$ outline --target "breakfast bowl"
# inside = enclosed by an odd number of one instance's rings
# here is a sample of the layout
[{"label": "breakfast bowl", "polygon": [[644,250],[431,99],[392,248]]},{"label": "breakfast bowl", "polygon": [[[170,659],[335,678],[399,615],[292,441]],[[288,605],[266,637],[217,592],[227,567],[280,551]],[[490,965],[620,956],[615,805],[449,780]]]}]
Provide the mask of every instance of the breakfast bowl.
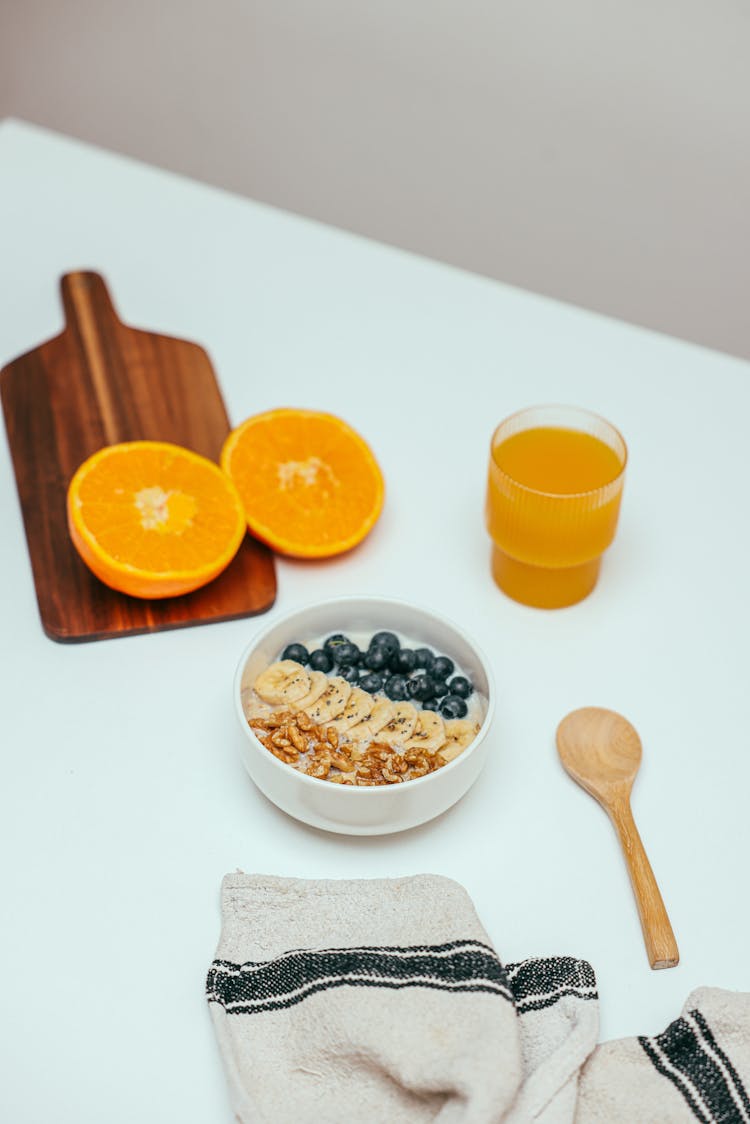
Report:
[{"label": "breakfast bowl", "polygon": [[[495,707],[495,690],[487,658],[460,627],[434,612],[402,601],[373,597],[343,597],[301,608],[284,616],[256,635],[241,656],[234,679],[234,706],[243,734],[240,746],[242,761],[253,782],[268,799],[293,818],[320,829],[348,835],[388,834],[412,828],[439,816],[459,800],[475,782],[485,764],[492,744],[489,735]],[[311,776],[301,767],[302,757],[294,764],[285,757],[295,752],[287,737],[271,740],[273,733],[257,715],[269,707],[259,700],[254,685],[265,683],[264,674],[281,661],[290,645],[304,645],[303,651],[334,651],[323,647],[326,639],[345,638],[363,650],[369,639],[368,657],[376,638],[395,634],[404,649],[429,651],[443,659],[442,665],[471,685],[468,716],[473,722],[461,748],[451,754],[442,749],[443,759],[427,754],[440,763],[424,775],[405,769],[408,741],[398,750],[401,756],[391,757],[406,774],[396,783],[367,783],[359,779],[359,772],[335,777],[345,783],[332,783],[333,776]],[[459,708],[452,694],[452,706],[429,699],[423,704],[424,730],[417,721],[415,737],[428,730],[427,708],[434,714],[442,708],[452,720],[454,710],[465,716],[466,706]],[[445,720],[442,729],[468,729],[468,722]],[[292,660],[282,684],[295,685],[295,664]],[[333,666],[330,675],[347,669]],[[312,720],[320,721],[320,701],[316,717]],[[385,740],[382,731],[374,740]],[[285,740],[287,749],[276,749]],[[296,743],[300,732],[293,730]]]}]

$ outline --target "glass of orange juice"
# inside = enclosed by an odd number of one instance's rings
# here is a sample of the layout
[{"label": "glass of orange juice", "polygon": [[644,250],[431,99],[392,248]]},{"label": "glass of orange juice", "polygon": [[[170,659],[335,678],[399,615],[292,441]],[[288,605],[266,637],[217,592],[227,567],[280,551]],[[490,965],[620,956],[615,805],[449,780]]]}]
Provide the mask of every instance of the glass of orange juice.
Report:
[{"label": "glass of orange juice", "polygon": [[493,542],[492,573],[497,586],[516,601],[536,607],[555,608],[575,604],[592,592],[598,580],[602,555],[615,537],[627,458],[626,443],[616,428],[604,419],[586,410],[563,406],[541,406],[524,409],[501,422],[492,436],[485,520]]}]

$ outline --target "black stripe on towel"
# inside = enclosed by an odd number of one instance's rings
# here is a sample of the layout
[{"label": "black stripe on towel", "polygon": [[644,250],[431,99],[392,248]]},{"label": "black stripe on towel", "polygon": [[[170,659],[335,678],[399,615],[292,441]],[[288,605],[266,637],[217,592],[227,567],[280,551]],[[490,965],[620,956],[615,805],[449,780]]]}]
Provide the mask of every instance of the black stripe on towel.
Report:
[{"label": "black stripe on towel", "polygon": [[[482,951],[496,959],[496,953],[490,945],[473,939],[457,940],[436,945],[398,946],[358,946],[354,949],[333,948],[318,950],[299,948],[289,949],[274,960],[279,961],[297,954],[308,954],[312,952],[319,954],[347,951],[354,951],[363,953],[370,952],[378,954],[387,953],[395,953],[400,955],[409,956],[415,953],[437,954],[453,950],[469,948]],[[214,959],[213,964],[229,968],[244,969],[268,965],[269,961],[244,961],[240,963],[228,960]]]},{"label": "black stripe on towel", "polygon": [[650,1038],[641,1036],[637,1039],[659,1073],[669,1079],[689,1105],[697,1119],[708,1124],[736,1124],[750,1121],[750,1102],[746,1091],[734,1067],[718,1044],[704,1016],[695,1009],[676,1020],[661,1034]]},{"label": "black stripe on towel", "polygon": [[585,1000],[597,1000],[596,978],[589,962],[568,957],[551,957],[531,959],[505,966],[508,982],[513,993],[519,1014],[548,1008],[567,996]]},{"label": "black stripe on towel", "polygon": [[639,1036],[639,1041],[657,1071],[673,1083],[685,1100],[698,1120],[705,1124],[711,1124],[711,1117],[699,1107],[694,1095],[695,1091],[691,1083],[687,1083],[684,1077],[666,1066],[651,1040],[643,1036]]},{"label": "black stripe on towel", "polygon": [[698,1026],[703,1039],[723,1063],[738,1100],[745,1112],[748,1120],[750,1120],[750,1098],[734,1066],[715,1038],[706,1019],[698,1009],[694,1009],[690,1013]]},{"label": "black stripe on towel", "polygon": [[207,976],[207,999],[218,1003],[230,1013],[256,1013],[290,1007],[323,990],[345,986],[387,988],[426,987],[447,992],[481,992],[498,995],[512,1002],[504,970],[495,953],[481,942],[467,941],[438,946],[419,946],[408,948],[359,948],[292,951],[269,961],[237,964],[226,960],[215,960]]},{"label": "black stripe on towel", "polygon": [[[225,1008],[228,1014],[253,1014],[286,1009],[319,992],[345,986],[352,987],[367,987],[394,990],[417,986],[448,993],[485,993],[498,995],[508,1000],[507,994],[502,990],[489,984],[463,985],[448,987],[435,981],[419,981],[340,977],[310,985],[301,993],[285,998],[244,1004],[240,1002]],[[209,1002],[215,1002],[224,1005],[219,997],[209,991],[207,997]]]}]

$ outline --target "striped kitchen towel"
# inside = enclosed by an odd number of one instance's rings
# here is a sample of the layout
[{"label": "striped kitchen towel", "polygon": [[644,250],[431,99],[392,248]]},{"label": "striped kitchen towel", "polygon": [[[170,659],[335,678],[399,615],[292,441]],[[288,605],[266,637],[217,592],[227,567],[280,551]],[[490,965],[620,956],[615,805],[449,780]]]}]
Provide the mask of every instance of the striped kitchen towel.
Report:
[{"label": "striped kitchen towel", "polygon": [[307,881],[239,874],[226,875],[222,887],[222,929],[217,955],[208,973],[207,995],[237,1120],[244,1124],[476,1124],[539,1122],[543,1124],[697,1121],[750,1124],[750,996],[702,988],[691,995],[682,1014],[662,1035],[598,1044],[598,1004],[594,974],[588,963],[568,957],[540,958],[502,965],[462,887],[449,879],[430,875],[388,880]]}]

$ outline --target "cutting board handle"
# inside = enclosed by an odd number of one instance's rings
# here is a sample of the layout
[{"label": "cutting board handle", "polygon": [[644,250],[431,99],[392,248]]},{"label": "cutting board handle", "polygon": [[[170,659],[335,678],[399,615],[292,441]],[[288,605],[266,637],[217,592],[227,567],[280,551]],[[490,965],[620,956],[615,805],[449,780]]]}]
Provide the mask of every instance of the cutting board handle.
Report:
[{"label": "cutting board handle", "polygon": [[95,397],[106,443],[113,444],[121,439],[122,406],[115,390],[125,377],[125,371],[117,344],[117,338],[124,329],[118,318],[104,279],[100,274],[90,271],[77,271],[61,276],[61,289],[66,321],[66,333],[71,333],[77,340],[91,383],[91,388]]},{"label": "cutting board handle", "polygon": [[109,321],[119,322],[113,303],[104,278],[98,273],[91,271],[76,271],[62,275],[60,283],[67,327],[95,322],[101,325]]}]

